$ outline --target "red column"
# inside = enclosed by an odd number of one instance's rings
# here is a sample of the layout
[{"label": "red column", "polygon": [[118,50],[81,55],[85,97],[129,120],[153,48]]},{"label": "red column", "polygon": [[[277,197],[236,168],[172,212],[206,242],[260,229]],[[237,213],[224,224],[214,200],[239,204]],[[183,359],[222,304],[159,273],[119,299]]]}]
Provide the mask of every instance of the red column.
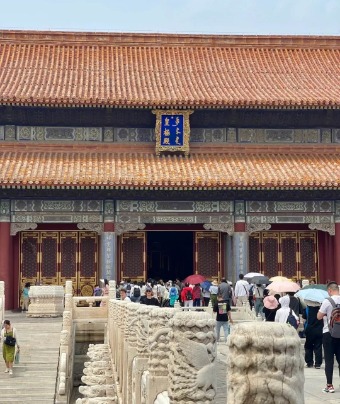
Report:
[{"label": "red column", "polygon": [[334,280],[339,284],[340,284],[340,223],[335,223],[335,230],[334,249],[334,262],[335,266],[334,270],[335,278]]},{"label": "red column", "polygon": [[5,308],[6,310],[14,308],[14,271],[12,267],[12,239],[10,235],[10,222],[0,222],[0,279],[5,282],[5,300],[6,298]]}]

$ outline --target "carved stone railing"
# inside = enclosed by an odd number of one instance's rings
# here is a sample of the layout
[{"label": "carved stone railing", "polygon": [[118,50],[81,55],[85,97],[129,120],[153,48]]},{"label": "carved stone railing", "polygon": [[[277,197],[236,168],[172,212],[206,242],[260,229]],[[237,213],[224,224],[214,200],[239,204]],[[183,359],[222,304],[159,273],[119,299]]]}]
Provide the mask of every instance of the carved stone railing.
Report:
[{"label": "carved stone railing", "polygon": [[300,339],[295,329],[287,324],[267,322],[259,323],[244,323],[235,326],[227,342],[229,352],[227,364],[227,404],[250,403],[277,403],[304,404],[304,364],[303,351]]},{"label": "carved stone railing", "polygon": [[29,291],[30,303],[28,307],[27,316],[30,317],[58,317],[63,315],[64,307],[64,290],[63,286],[51,285],[43,285],[41,286],[31,286]]},{"label": "carved stone railing", "polygon": [[[203,402],[212,402],[216,391],[213,385],[206,386],[200,385],[200,373],[207,375],[210,371],[214,372],[216,349],[214,331],[215,320],[208,313],[195,311],[185,312],[181,309],[162,308],[134,303],[128,303],[117,300],[110,300],[109,307],[108,332],[108,340],[111,350],[117,395],[122,403],[137,404],[153,404],[158,397],[168,397],[171,385],[175,386],[177,382],[187,392],[186,399],[194,399],[200,396],[204,397]],[[190,370],[190,378],[185,377],[179,381],[176,370],[173,366],[172,373],[168,371],[169,363],[181,363],[180,372],[182,372],[183,365]],[[199,361],[190,362],[189,354],[191,350],[197,354],[204,354]],[[179,338],[185,345],[185,355],[182,350],[179,358],[177,355]],[[178,402],[175,393],[174,403]],[[198,388],[194,387],[198,381]],[[169,349],[172,345],[174,349]],[[168,403],[169,398],[165,398]]]}]

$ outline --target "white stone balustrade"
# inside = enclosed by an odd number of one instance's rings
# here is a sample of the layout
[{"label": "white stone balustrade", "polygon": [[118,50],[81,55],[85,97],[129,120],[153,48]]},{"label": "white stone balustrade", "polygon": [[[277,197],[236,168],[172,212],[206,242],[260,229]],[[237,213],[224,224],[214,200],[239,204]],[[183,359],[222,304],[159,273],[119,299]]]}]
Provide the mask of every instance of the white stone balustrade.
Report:
[{"label": "white stone balustrade", "polygon": [[29,292],[30,302],[31,302],[28,308],[27,315],[29,317],[57,317],[63,315],[64,307],[64,287],[55,285],[43,285],[41,286],[31,286]]},{"label": "white stone balustrade", "polygon": [[304,362],[302,345],[295,329],[287,324],[268,322],[235,324],[233,332],[228,339],[227,384],[227,404],[263,403],[304,404]]}]

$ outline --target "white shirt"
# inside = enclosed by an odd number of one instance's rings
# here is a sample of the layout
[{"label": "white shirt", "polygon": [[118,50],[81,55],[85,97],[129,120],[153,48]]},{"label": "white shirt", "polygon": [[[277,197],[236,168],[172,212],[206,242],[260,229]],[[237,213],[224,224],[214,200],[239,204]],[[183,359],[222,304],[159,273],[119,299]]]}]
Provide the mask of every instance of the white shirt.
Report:
[{"label": "white shirt", "polygon": [[[332,310],[333,310],[333,307],[331,303],[328,299],[325,299],[322,304],[319,310],[322,314],[326,314],[326,316],[322,319],[324,320],[323,333],[329,332],[328,323],[330,319]],[[333,295],[331,297],[335,303],[336,304],[340,304],[340,295]]]},{"label": "white shirt", "polygon": [[248,282],[244,280],[240,280],[236,282],[235,287],[235,295],[236,299],[238,297],[248,296],[249,290],[249,286],[250,286]]},{"label": "white shirt", "polygon": [[127,302],[131,302],[131,299],[127,296],[123,299],[120,300]]},{"label": "white shirt", "polygon": [[218,286],[212,285],[211,285],[209,289],[209,292],[214,295],[217,295],[218,293]]}]

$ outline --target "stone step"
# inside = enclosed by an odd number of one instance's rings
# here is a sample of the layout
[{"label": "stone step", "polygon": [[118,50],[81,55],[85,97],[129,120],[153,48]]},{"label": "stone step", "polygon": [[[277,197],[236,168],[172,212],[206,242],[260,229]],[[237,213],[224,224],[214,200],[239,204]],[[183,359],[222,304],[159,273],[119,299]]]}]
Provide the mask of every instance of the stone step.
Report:
[{"label": "stone step", "polygon": [[17,331],[18,335],[18,342],[20,346],[20,364],[14,365],[13,376],[4,373],[5,366],[2,360],[0,363],[0,403],[35,403],[54,404],[54,402],[59,356],[60,332],[62,328],[62,318],[56,318],[52,319],[46,318],[28,318],[22,313],[6,313],[5,318],[9,318]]}]

